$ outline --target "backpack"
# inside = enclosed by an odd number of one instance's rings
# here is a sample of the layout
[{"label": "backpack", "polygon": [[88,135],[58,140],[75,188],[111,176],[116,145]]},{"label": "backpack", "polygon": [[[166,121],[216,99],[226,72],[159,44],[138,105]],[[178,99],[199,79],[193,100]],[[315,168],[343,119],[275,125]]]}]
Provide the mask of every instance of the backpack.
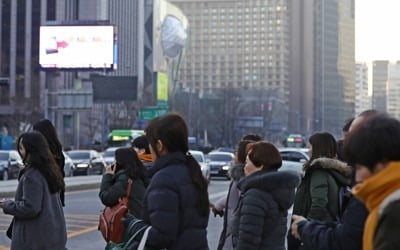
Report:
[{"label": "backpack", "polygon": [[120,197],[118,203],[111,207],[105,207],[105,209],[101,211],[98,228],[101,232],[103,237],[107,243],[111,241],[117,243],[123,242],[124,231],[124,227],[122,221],[122,220],[128,212],[128,203],[132,184],[132,180],[128,178],[128,184],[126,193],[127,195],[123,197]]}]

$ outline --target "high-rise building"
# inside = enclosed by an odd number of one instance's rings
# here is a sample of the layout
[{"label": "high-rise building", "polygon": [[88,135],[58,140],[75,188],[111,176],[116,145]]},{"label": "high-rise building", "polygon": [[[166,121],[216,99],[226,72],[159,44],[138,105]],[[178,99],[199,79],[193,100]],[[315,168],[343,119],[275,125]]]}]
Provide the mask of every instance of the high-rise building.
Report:
[{"label": "high-rise building", "polygon": [[342,127],[346,119],[354,116],[355,88],[355,56],[354,39],[355,35],[354,0],[319,0],[315,2],[315,10],[314,57],[315,58],[314,65],[314,106],[315,130],[326,130],[339,135]]},{"label": "high-rise building", "polygon": [[385,60],[380,60],[376,61],[373,61],[372,90],[372,104],[373,109],[380,111],[386,112],[387,110],[387,87],[388,73],[389,61]]},{"label": "high-rise building", "polygon": [[387,112],[391,115],[398,119],[400,119],[400,61],[399,61],[395,64],[389,64],[388,69],[387,93]]},{"label": "high-rise building", "polygon": [[366,63],[357,63],[356,66],[356,73],[355,104],[355,114],[359,114],[363,111],[369,109],[371,109],[371,100],[369,96],[368,89],[368,67]]},{"label": "high-rise building", "polygon": [[15,135],[19,133],[20,126],[34,122],[41,117],[41,93],[42,89],[38,62],[39,58],[39,26],[46,20],[54,20],[55,16],[55,0],[28,1],[18,1],[0,1],[0,109],[0,126],[7,126],[9,131]]},{"label": "high-rise building", "polygon": [[354,116],[355,88],[355,37],[354,0],[301,0],[299,1],[291,1],[292,29],[292,42],[291,97],[291,103],[290,110],[297,111],[290,115],[291,125],[300,124],[297,129],[303,131],[327,130],[339,136],[342,126],[347,118]]},{"label": "high-rise building", "polygon": [[225,88],[281,89],[283,93],[288,93],[289,87],[290,47],[289,49],[290,29],[288,0],[267,1],[229,0],[220,1],[212,0],[172,0],[185,14],[189,21],[189,40],[184,58],[181,66],[179,82],[185,87],[192,89],[204,91],[210,91],[214,89]]}]

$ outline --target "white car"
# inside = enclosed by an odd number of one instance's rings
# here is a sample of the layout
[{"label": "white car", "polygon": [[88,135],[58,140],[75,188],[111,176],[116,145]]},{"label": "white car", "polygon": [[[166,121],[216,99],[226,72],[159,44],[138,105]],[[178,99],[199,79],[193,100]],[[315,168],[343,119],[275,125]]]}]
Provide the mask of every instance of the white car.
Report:
[{"label": "white car", "polygon": [[203,152],[199,151],[190,150],[191,155],[196,159],[199,164],[201,168],[202,173],[204,177],[207,181],[210,181],[210,167],[206,160]]},{"label": "white car", "polygon": [[74,164],[71,158],[64,152],[63,153],[65,160],[64,169],[65,177],[68,177],[73,176],[74,166]]},{"label": "white car", "polygon": [[280,169],[278,170],[283,171],[288,170],[293,171],[299,173],[302,177],[304,174],[303,167],[304,163],[308,161],[309,159],[309,153],[308,155],[309,149],[307,148],[281,148],[279,149],[282,159],[282,165]]},{"label": "white car", "polygon": [[115,151],[119,148],[117,147],[109,147],[111,148],[107,148],[103,153],[103,158],[105,161],[107,166],[112,164],[115,160]]}]

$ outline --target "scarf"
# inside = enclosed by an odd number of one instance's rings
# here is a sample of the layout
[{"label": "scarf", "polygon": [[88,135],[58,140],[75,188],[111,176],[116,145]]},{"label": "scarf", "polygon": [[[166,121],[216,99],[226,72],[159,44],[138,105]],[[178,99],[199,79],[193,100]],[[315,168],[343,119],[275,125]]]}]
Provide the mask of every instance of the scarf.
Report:
[{"label": "scarf", "polygon": [[375,175],[369,178],[362,183],[355,186],[352,191],[355,196],[359,199],[365,204],[369,211],[369,216],[368,216],[364,226],[363,243],[363,250],[373,250],[373,240],[378,222],[379,216],[378,214],[380,206],[384,199],[397,190],[400,189],[400,162],[390,162],[388,166],[379,172]]},{"label": "scarf", "polygon": [[138,156],[140,160],[148,162],[153,162],[152,155],[150,154],[139,154]]}]

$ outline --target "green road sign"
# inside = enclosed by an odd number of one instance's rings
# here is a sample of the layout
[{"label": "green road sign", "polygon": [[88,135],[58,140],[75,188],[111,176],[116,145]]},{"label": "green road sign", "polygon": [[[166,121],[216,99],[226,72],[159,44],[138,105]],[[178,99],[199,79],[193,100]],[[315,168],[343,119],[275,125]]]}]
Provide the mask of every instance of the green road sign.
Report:
[{"label": "green road sign", "polygon": [[158,116],[163,115],[169,112],[169,111],[168,107],[145,107],[140,110],[139,115],[141,120],[151,120]]}]

